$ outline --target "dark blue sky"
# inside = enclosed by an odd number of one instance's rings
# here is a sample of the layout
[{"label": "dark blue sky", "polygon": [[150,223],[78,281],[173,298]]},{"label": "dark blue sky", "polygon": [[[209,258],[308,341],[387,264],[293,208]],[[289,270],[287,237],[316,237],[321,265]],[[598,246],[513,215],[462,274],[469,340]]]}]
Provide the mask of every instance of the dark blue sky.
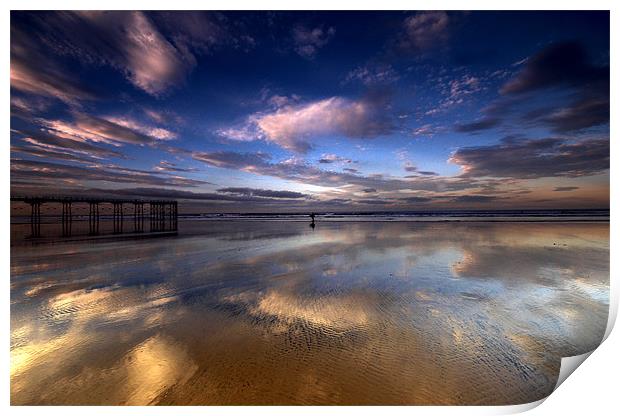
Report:
[{"label": "dark blue sky", "polygon": [[193,209],[206,211],[383,210],[451,208],[574,208],[607,207],[609,202],[609,14],[605,12],[423,12],[44,12],[11,12],[11,193],[70,193],[173,197],[191,200]]}]

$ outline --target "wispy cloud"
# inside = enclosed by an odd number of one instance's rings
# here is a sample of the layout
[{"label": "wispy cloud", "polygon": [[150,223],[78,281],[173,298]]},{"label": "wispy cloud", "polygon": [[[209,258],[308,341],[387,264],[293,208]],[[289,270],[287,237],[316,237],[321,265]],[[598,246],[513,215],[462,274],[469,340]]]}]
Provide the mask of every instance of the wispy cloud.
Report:
[{"label": "wispy cloud", "polygon": [[177,138],[177,133],[161,127],[148,125],[127,117],[110,116],[102,118],[110,122],[144,134],[150,137],[160,140],[171,140]]},{"label": "wispy cloud", "polygon": [[352,159],[347,158],[336,155],[336,154],[329,153],[327,154],[322,154],[322,155],[318,161],[320,163],[325,164],[340,163],[344,163],[348,164],[355,163]]},{"label": "wispy cloud", "polygon": [[50,120],[40,119],[36,121],[52,134],[73,140],[82,141],[100,142],[118,145],[124,144],[143,145],[151,144],[156,141],[170,139],[177,136],[173,133],[164,129],[148,126],[128,118],[118,118],[110,117],[106,118],[93,116],[84,113],[74,112],[72,121],[58,120]]},{"label": "wispy cloud", "polygon": [[307,59],[313,59],[318,52],[318,50],[327,44],[335,34],[335,30],[332,26],[326,29],[322,27],[309,28],[302,25],[298,25],[293,30],[292,35],[294,44],[294,48],[297,54]]},{"label": "wispy cloud", "polygon": [[500,119],[487,117],[473,122],[455,125],[455,131],[463,133],[475,133],[493,128],[500,124]]},{"label": "wispy cloud", "polygon": [[12,158],[11,163],[11,181],[20,180],[26,180],[53,185],[56,180],[72,183],[76,182],[93,181],[128,184],[146,184],[154,186],[171,186],[192,187],[208,183],[204,181],[185,178],[178,176],[160,175],[147,171],[125,168],[113,165],[107,167],[103,165],[77,166],[41,161],[34,161]]},{"label": "wispy cloud", "polygon": [[438,134],[442,133],[446,131],[446,127],[429,124],[425,124],[413,129],[411,133],[413,137],[427,137],[431,138]]},{"label": "wispy cloud", "polygon": [[[95,97],[75,85],[74,79],[54,67],[55,60],[51,54],[26,50],[22,45],[35,43],[39,48],[44,45],[57,55],[69,55],[88,65],[107,65],[119,71],[136,87],[151,95],[158,96],[183,83],[187,75],[197,65],[192,50],[204,50],[220,33],[207,24],[200,25],[191,18],[183,20],[181,15],[177,16],[177,24],[171,33],[172,43],[166,38],[147,13],[136,11],[81,11],[75,12],[42,13],[28,20],[29,27],[16,28],[12,54],[12,85],[22,90],[43,95],[51,95],[66,101]],[[163,15],[158,18],[163,22],[167,21]],[[43,69],[39,62],[45,62]],[[45,36],[51,33],[55,36]]]},{"label": "wispy cloud", "polygon": [[356,68],[349,72],[344,79],[344,83],[347,83],[357,81],[367,86],[372,86],[384,84],[390,84],[398,81],[400,77],[392,65],[384,63],[378,64],[367,64]]},{"label": "wispy cloud", "polygon": [[195,172],[199,170],[195,168],[188,168],[180,167],[176,164],[168,161],[162,160],[159,164],[153,167],[154,171],[165,172]]},{"label": "wispy cloud", "polygon": [[467,74],[460,77],[446,80],[444,76],[438,80],[439,84],[439,91],[443,97],[437,106],[435,106],[426,112],[426,115],[433,115],[441,113],[461,104],[465,103],[467,99],[484,90],[485,88],[481,79]]},{"label": "wispy cloud", "polygon": [[85,100],[96,100],[99,95],[89,86],[82,82],[76,77],[71,75],[67,69],[48,57],[44,52],[45,48],[43,40],[26,28],[22,28],[11,26],[11,43],[10,82],[11,88],[21,92],[39,96],[55,98],[71,105],[76,105]]},{"label": "wispy cloud", "polygon": [[62,137],[40,130],[38,131],[16,131],[15,133],[21,136],[21,140],[29,145],[29,147],[37,148],[41,152],[50,151],[64,153],[68,153],[96,159],[119,158],[125,158],[123,154],[115,150],[109,149],[86,142]]},{"label": "wispy cloud", "polygon": [[309,195],[298,192],[283,190],[277,190],[259,189],[243,187],[229,187],[227,188],[221,188],[217,190],[217,192],[236,195],[251,196],[265,197],[269,198],[284,199],[296,199],[305,198]]},{"label": "wispy cloud", "polygon": [[420,12],[406,18],[403,24],[404,33],[401,40],[401,46],[408,49],[426,50],[440,45],[447,40],[449,33],[449,17],[447,13],[442,11],[427,11]]}]

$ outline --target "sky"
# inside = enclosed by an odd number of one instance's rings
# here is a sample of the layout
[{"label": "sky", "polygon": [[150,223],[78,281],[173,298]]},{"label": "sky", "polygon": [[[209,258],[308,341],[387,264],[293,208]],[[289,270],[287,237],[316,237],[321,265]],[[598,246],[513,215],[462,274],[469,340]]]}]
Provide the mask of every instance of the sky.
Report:
[{"label": "sky", "polygon": [[461,12],[457,11],[325,12],[144,12],[136,11],[12,12],[11,19],[11,195],[59,194],[151,198],[176,198],[184,211],[207,212],[403,211],[408,210],[609,208],[609,77],[610,33],[608,12]]}]

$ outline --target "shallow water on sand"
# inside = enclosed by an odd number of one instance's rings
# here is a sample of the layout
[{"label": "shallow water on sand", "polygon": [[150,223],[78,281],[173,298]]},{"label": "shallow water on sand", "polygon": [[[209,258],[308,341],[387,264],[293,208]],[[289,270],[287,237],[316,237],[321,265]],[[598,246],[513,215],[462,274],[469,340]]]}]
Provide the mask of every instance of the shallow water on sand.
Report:
[{"label": "shallow water on sand", "polygon": [[605,330],[609,301],[609,223],[318,223],[315,229],[296,222],[181,222],[178,237],[15,246],[11,251],[11,404],[514,404],[534,401],[549,394],[556,383],[561,357],[584,353],[598,346]]}]

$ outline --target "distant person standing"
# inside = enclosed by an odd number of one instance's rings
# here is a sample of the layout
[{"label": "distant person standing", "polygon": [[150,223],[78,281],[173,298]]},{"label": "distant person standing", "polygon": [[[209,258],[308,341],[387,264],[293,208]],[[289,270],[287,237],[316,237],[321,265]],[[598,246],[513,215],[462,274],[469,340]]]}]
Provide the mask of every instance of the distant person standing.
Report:
[{"label": "distant person standing", "polygon": [[315,224],[315,214],[313,213],[310,214],[311,221],[310,228],[311,226],[314,230]]}]

